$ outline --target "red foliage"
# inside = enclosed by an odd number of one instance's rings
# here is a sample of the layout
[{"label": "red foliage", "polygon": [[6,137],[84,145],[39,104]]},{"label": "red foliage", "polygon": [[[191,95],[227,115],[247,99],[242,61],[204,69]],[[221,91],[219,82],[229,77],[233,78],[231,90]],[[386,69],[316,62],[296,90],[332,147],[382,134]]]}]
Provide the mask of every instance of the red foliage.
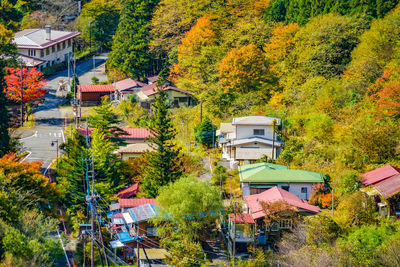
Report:
[{"label": "red foliage", "polygon": [[[43,89],[47,82],[42,73],[35,68],[31,69],[23,68],[23,77],[22,81],[23,95],[23,102],[28,103],[33,105],[37,105],[44,101],[44,95],[49,91]],[[18,68],[6,68],[7,74],[5,78],[7,85],[6,92],[8,99],[17,102],[21,102],[21,70]]]}]

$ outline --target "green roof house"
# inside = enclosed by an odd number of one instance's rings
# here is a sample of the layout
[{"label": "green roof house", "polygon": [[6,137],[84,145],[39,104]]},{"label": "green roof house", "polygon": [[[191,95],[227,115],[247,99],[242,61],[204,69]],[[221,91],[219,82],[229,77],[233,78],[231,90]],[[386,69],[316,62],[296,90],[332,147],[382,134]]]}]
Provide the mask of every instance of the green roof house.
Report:
[{"label": "green roof house", "polygon": [[256,163],[254,164],[249,164],[238,167],[240,182],[243,196],[258,194],[272,187],[277,186],[296,195],[305,200],[309,200],[310,195],[313,184],[324,182],[322,174],[303,170],[290,170],[287,166],[268,163]]}]

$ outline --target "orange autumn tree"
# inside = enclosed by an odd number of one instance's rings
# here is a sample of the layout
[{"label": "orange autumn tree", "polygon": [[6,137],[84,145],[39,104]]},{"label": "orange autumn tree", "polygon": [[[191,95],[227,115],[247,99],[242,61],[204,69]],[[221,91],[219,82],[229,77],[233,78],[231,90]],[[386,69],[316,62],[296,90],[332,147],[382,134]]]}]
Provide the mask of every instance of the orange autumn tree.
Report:
[{"label": "orange autumn tree", "polygon": [[219,76],[220,80],[219,82],[225,92],[247,93],[253,91],[258,91],[267,87],[273,80],[273,78],[269,70],[269,64],[265,59],[262,52],[255,44],[250,44],[237,49],[231,49],[224,59],[223,58],[219,66]]},{"label": "orange autumn tree", "polygon": [[216,35],[212,27],[210,19],[207,17],[200,17],[197,22],[185,35],[178,47],[178,63],[173,64],[170,74],[170,79],[176,84],[182,87],[198,93],[205,89],[205,85],[210,79],[210,68],[213,65],[209,63],[214,60],[214,53],[212,49],[206,49],[216,43]]},{"label": "orange autumn tree", "polygon": [[378,112],[382,115],[386,115],[393,116],[396,118],[400,118],[400,82],[392,78],[391,70],[386,70],[382,76],[375,82],[376,83],[367,90],[372,99],[375,100],[378,107]]},{"label": "orange autumn tree", "polygon": [[32,107],[36,106],[44,101],[44,95],[49,92],[44,89],[47,81],[43,76],[42,72],[36,70],[36,68],[31,69],[23,68],[23,72],[22,74],[23,78],[21,83],[21,72],[20,68],[6,68],[7,76],[6,74],[5,78],[7,85],[6,92],[7,98],[12,101],[21,103],[21,84],[22,82],[23,96],[23,102],[25,103],[25,107]]},{"label": "orange autumn tree", "polygon": [[30,163],[26,162],[20,162],[20,159],[13,154],[8,154],[1,158],[0,159],[0,217],[7,221],[13,221],[19,219],[15,216],[20,213],[20,207],[30,208],[31,207],[40,207],[43,209],[48,209],[48,203],[55,203],[59,197],[59,193],[56,188],[55,183],[51,183],[48,178],[41,173],[41,162],[34,162]]}]

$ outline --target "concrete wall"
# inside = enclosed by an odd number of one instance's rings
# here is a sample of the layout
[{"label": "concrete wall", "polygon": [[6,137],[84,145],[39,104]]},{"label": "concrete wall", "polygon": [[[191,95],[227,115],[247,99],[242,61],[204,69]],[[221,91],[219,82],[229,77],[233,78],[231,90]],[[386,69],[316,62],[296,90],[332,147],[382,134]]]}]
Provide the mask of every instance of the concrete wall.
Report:
[{"label": "concrete wall", "polygon": [[[279,187],[284,188],[285,186],[289,186],[289,192],[294,194],[300,197],[300,198],[308,201],[310,198],[312,187],[312,183],[273,183]],[[248,183],[241,183],[241,187],[243,196],[247,196],[251,194],[250,189],[252,184]],[[302,193],[301,190],[303,187],[307,188],[307,193]],[[265,184],[263,183],[256,183],[259,184]],[[269,183],[265,183],[266,185]]]},{"label": "concrete wall", "polygon": [[237,125],[236,128],[236,139],[241,139],[255,136],[254,133],[253,129],[264,129],[264,135],[258,135],[258,136],[272,140],[273,136],[273,133],[272,126],[254,125]]}]

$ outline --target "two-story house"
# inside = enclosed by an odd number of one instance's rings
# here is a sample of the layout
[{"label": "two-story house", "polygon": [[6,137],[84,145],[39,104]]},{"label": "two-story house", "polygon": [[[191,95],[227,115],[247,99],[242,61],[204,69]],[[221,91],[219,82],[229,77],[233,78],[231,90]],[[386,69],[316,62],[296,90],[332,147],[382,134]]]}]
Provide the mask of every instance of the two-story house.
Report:
[{"label": "two-story house", "polygon": [[15,33],[13,42],[17,47],[18,53],[20,57],[24,62],[24,65],[29,68],[37,67],[40,71],[49,66],[63,62],[71,58],[73,50],[73,39],[81,34],[78,32],[73,32],[52,30],[50,25],[46,25],[45,29],[25,29]]},{"label": "two-story house", "polygon": [[276,186],[296,195],[302,199],[309,200],[313,185],[324,182],[323,175],[319,173],[302,170],[291,170],[289,167],[282,165],[267,163],[261,163],[249,164],[238,167],[241,188],[243,196],[258,194],[268,189]]},{"label": "two-story house", "polygon": [[221,125],[219,132],[219,143],[222,148],[222,157],[232,162],[247,163],[251,163],[259,159],[265,155],[270,158],[276,159],[279,155],[283,142],[278,139],[275,129],[281,124],[281,120],[279,118],[275,118],[263,116],[250,116],[246,117],[242,117],[234,118],[230,126],[225,123]]}]

